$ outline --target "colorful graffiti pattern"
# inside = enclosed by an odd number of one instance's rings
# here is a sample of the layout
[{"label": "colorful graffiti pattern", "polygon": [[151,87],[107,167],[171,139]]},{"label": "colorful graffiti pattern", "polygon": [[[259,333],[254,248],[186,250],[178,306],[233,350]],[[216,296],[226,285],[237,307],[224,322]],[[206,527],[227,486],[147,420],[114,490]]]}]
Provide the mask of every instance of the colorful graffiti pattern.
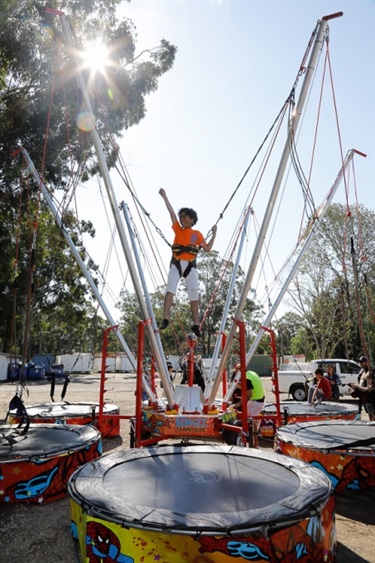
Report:
[{"label": "colorful graffiti pattern", "polygon": [[330,480],[336,492],[340,492],[352,490],[357,490],[375,487],[375,454],[372,455],[367,452],[349,452],[342,450],[330,452],[299,447],[293,444],[284,442],[277,437],[275,447],[276,452],[307,462],[323,471]]},{"label": "colorful graffiti pattern", "polygon": [[236,418],[236,412],[229,412],[222,415],[198,415],[194,414],[172,415],[167,415],[163,413],[157,413],[150,410],[143,411],[142,424],[142,431],[148,433],[154,436],[180,437],[185,436],[197,436],[207,438],[221,439],[222,435],[221,423],[225,423],[230,424],[235,422]]},{"label": "colorful graffiti pattern", "polygon": [[[119,410],[114,416],[106,415],[100,422],[96,419],[94,423],[91,415],[74,416],[70,416],[62,418],[56,417],[34,417],[30,418],[31,423],[44,424],[63,424],[87,426],[92,425],[98,429],[103,437],[117,437],[120,433],[120,419],[115,416],[119,414]],[[21,418],[16,416],[10,416],[8,421],[12,424],[18,424],[21,422]]]},{"label": "colorful graffiti pattern", "polygon": [[99,457],[102,453],[101,440],[99,439],[78,450],[60,453],[54,457],[42,458],[34,460],[22,460],[3,463],[1,467],[0,488],[0,502],[14,503],[23,502],[41,504],[57,500],[66,496],[67,492],[67,482],[75,470],[80,466]]},{"label": "colorful graffiti pattern", "polygon": [[196,537],[182,534],[167,534],[123,527],[117,524],[89,517],[75,501],[71,500],[72,529],[73,537],[79,541],[82,562],[88,563],[156,563],[233,563],[240,560],[261,563],[300,563],[323,562],[330,563],[335,561],[336,541],[336,532],[334,514],[334,502],[332,496],[319,513],[298,523],[274,532],[265,537],[259,534],[236,536],[206,536],[202,534]]}]

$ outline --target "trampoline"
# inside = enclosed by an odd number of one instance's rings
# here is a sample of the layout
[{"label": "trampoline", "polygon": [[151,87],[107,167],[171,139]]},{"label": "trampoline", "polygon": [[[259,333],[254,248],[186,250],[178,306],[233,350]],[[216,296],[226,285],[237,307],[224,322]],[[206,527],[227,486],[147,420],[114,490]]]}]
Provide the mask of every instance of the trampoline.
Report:
[{"label": "trampoline", "polygon": [[[120,420],[118,417],[120,410],[118,406],[106,403],[103,408],[103,413],[105,416],[99,424],[98,420],[99,410],[99,404],[94,402],[78,402],[74,403],[66,402],[49,402],[26,406],[26,412],[30,421],[34,423],[51,423],[62,422],[66,424],[81,425],[93,424],[101,433],[103,437],[114,437],[120,435]],[[9,421],[12,423],[21,423],[22,417],[16,414],[16,410],[11,410],[9,414]]]},{"label": "trampoline", "polygon": [[67,483],[69,478],[78,467],[97,458],[101,453],[101,435],[95,428],[80,426],[31,424],[28,429],[17,428],[13,425],[0,425],[0,502],[15,503],[24,502],[41,504],[57,500],[66,496]]},{"label": "trampoline", "polygon": [[165,446],[145,449],[123,450],[103,457],[77,469],[69,481],[68,493],[71,498],[72,531],[82,561],[114,560],[129,563],[149,563],[157,561],[161,563],[191,563],[226,562],[255,560],[259,562],[295,562],[301,554],[308,556],[304,561],[334,561],[336,542],[334,510],[330,481],[317,470],[302,462],[271,452],[219,445]]},{"label": "trampoline", "polygon": [[[281,401],[280,408],[283,424],[292,424],[300,422],[324,420],[355,420],[358,415],[358,404],[353,405],[348,403],[338,402],[323,402],[313,407],[304,402],[292,401]],[[259,431],[262,438],[267,439],[273,439],[276,431],[275,420],[266,417],[271,415],[276,416],[276,403],[270,403],[265,405],[261,412],[262,417]]]},{"label": "trampoline", "polygon": [[277,452],[305,461],[323,471],[330,480],[336,492],[341,492],[345,490],[357,490],[375,487],[375,423],[360,421],[341,421],[340,420],[304,423],[289,425],[279,428],[276,433],[275,448]]}]

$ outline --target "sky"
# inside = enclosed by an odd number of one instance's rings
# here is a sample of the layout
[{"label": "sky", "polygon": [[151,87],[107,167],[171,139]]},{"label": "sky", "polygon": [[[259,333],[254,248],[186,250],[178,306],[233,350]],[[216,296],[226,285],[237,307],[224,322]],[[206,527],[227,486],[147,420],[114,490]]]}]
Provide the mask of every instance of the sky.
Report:
[{"label": "sky", "polygon": [[[262,221],[285,140],[286,124],[280,131],[279,150],[272,168],[264,175],[265,187],[252,196],[258,162],[236,193],[221,220],[220,216],[290,93],[312,33],[322,16],[342,11],[344,15],[329,22],[329,50],[332,78],[326,77],[311,185],[316,207],[321,203],[334,181],[341,165],[341,155],[353,148],[367,154],[367,158],[355,157],[355,171],[350,180],[349,203],[358,202],[375,211],[375,174],[374,169],[375,129],[375,4],[373,0],[337,1],[238,1],[234,0],[178,1],[134,1],[122,5],[119,14],[133,20],[138,32],[137,52],[153,47],[163,38],[177,46],[176,58],[172,69],[160,78],[158,89],[146,98],[147,113],[141,123],[125,132],[120,142],[121,154],[138,199],[171,244],[173,239],[169,215],[158,192],[163,186],[174,208],[193,207],[198,213],[198,228],[205,236],[218,220],[218,232],[214,248],[224,257],[246,205],[253,206],[254,218],[250,223],[242,260],[245,271],[252,254],[257,232]],[[298,182],[288,166],[283,196],[278,218],[271,228],[268,255],[274,264],[254,278],[260,296],[294,247],[301,219],[303,202]],[[87,247],[94,260],[105,269],[110,239],[99,184],[94,180],[79,188],[80,219],[91,219],[97,231],[95,242],[87,241]],[[321,84],[321,77],[318,72],[299,129],[299,155],[306,176],[309,171]],[[117,261],[114,251],[108,269],[106,298],[116,320],[118,316],[114,304],[124,283],[131,290],[132,286],[121,250],[119,246]],[[144,238],[147,253],[157,247],[159,258],[151,258],[167,270],[171,251],[148,221],[155,238],[153,243]],[[141,230],[129,192],[115,173],[111,175],[118,202],[125,201]],[[334,201],[346,204],[345,185],[337,191]],[[296,92],[297,97],[303,81],[301,77]],[[150,281],[149,292],[155,290]],[[323,58],[318,67],[323,68]]]}]

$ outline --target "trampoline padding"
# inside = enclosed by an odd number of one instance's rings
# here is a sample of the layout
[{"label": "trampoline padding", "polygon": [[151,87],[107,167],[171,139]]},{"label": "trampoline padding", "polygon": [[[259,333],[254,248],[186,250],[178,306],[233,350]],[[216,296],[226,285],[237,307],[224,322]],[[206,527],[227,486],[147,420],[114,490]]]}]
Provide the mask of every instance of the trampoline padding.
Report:
[{"label": "trampoline padding", "polygon": [[276,451],[288,456],[304,461],[321,470],[330,480],[335,492],[350,491],[375,487],[375,423],[362,421],[336,421],[328,421],[294,424],[279,428],[276,434],[275,447]]},{"label": "trampoline padding", "polygon": [[[99,425],[98,419],[99,411],[99,404],[94,402],[78,402],[74,403],[66,402],[53,402],[51,403],[42,403],[31,405],[26,405],[27,416],[31,422],[36,423],[52,424],[60,421],[67,424],[80,425],[86,425],[95,423],[103,437],[114,436],[118,436],[120,432],[120,425],[118,416],[120,412],[119,406],[107,403],[103,407],[103,413],[105,416]],[[17,415],[15,410],[11,410],[9,416],[10,423],[20,423],[21,417]]]},{"label": "trampoline padding", "polygon": [[51,425],[33,424],[28,428],[17,428],[13,425],[0,425],[0,502],[14,503],[21,502],[36,503],[40,504],[57,500],[66,496],[67,484],[69,478],[78,467],[97,458],[101,453],[101,435],[95,428],[83,426]]},{"label": "trampoline padding", "polygon": [[[328,418],[336,416],[353,416],[353,419],[358,413],[358,406],[340,402],[324,402],[319,404],[314,407],[309,405],[305,402],[291,401],[282,401],[280,404],[280,410],[282,415],[286,414],[288,416],[292,417],[297,416],[309,418],[314,417]],[[270,403],[265,405],[261,412],[264,416],[276,414],[276,407],[275,403]]]},{"label": "trampoline padding", "polygon": [[277,438],[287,442],[291,442],[295,445],[319,450],[344,449],[346,450],[356,448],[362,449],[367,448],[375,452],[375,423],[360,421],[338,421],[327,421],[304,423],[289,425],[279,428],[277,432]]},{"label": "trampoline padding", "polygon": [[[339,402],[324,402],[313,407],[304,402],[290,401],[282,401],[280,404],[280,411],[282,424],[292,424],[300,422],[322,420],[355,420],[358,416],[358,406]],[[261,412],[262,417],[260,427],[260,434],[264,439],[274,438],[276,431],[276,425],[273,418],[267,418],[276,415],[276,403],[269,403],[264,406]]]},{"label": "trampoline padding", "polygon": [[123,526],[130,525],[135,528],[190,532],[223,533],[223,530],[240,532],[260,528],[265,525],[279,526],[291,521],[298,521],[310,515],[312,510],[324,504],[330,496],[331,490],[329,480],[325,478],[315,469],[301,462],[271,452],[224,446],[168,447],[120,451],[87,464],[76,471],[69,482],[68,493],[76,503],[84,507],[89,506],[90,516],[108,519]]}]

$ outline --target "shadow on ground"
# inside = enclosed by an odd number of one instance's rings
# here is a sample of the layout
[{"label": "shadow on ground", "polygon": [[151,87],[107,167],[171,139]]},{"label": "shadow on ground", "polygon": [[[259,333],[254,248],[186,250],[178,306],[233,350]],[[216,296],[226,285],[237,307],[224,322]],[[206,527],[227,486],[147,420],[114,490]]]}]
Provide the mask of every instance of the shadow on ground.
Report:
[{"label": "shadow on ground", "polygon": [[[375,489],[365,489],[361,491],[351,491],[335,495],[335,513],[348,519],[357,521],[367,525],[375,525]],[[367,506],[368,510],[363,509]]]},{"label": "shadow on ground", "polygon": [[370,563],[368,559],[364,559],[359,555],[339,542],[337,543],[336,561],[339,563]]}]

